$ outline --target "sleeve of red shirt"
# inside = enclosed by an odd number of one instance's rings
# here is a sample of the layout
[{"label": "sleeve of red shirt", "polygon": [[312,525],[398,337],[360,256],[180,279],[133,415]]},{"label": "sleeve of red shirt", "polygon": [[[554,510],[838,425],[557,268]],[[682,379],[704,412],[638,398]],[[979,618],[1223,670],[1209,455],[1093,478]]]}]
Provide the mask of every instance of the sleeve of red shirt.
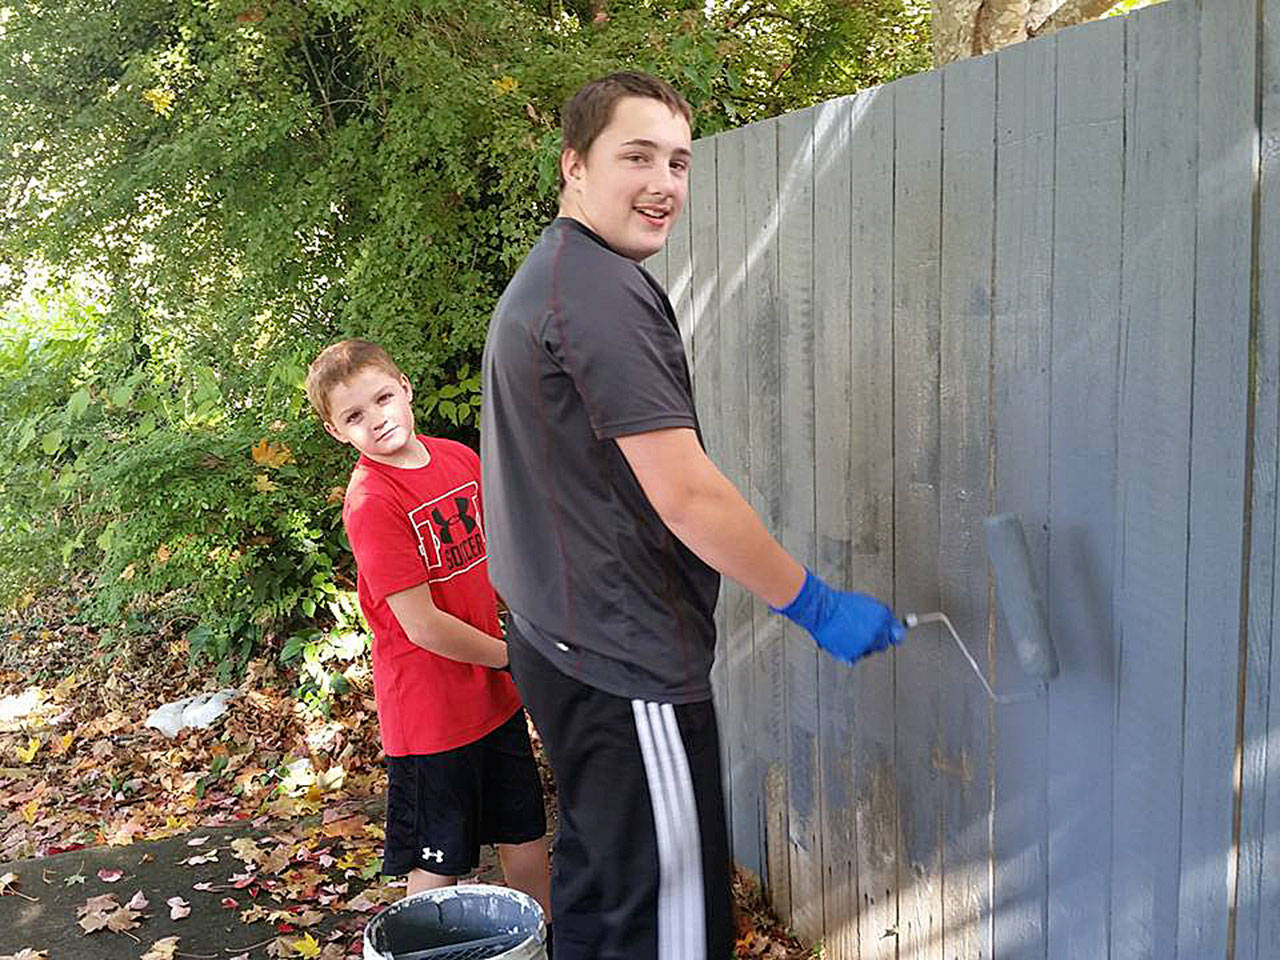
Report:
[{"label": "sleeve of red shirt", "polygon": [[365,492],[357,495],[344,514],[344,524],[357,564],[360,575],[368,585],[372,598],[376,601],[383,601],[387,596],[427,582],[428,576],[426,565],[419,551],[415,532],[408,516],[393,503],[375,494]]}]

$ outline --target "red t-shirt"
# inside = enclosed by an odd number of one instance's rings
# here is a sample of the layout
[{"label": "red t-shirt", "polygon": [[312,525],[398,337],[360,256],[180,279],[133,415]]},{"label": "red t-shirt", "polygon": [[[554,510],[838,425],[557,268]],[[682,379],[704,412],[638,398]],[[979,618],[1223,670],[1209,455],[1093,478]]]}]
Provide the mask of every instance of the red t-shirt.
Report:
[{"label": "red t-shirt", "polygon": [[373,632],[374,684],[384,753],[391,756],[437,753],[473,742],[500,726],[520,707],[519,695],[507,673],[442,657],[411,643],[385,599],[389,595],[428,582],[435,606],[496,637],[501,637],[495,594],[488,578],[487,549],[482,520],[479,457],[466,446],[452,441],[420,436],[431,456],[428,466],[412,469],[392,467],[361,456],[352,473],[344,501],[343,520],[357,563],[359,604]]}]

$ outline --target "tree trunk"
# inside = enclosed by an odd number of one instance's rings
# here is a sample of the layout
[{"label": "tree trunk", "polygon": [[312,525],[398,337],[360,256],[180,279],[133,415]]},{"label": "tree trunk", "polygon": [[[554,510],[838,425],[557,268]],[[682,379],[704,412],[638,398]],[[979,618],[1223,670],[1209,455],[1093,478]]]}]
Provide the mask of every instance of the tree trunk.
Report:
[{"label": "tree trunk", "polygon": [[1017,42],[1065,27],[1095,19],[1117,4],[1118,0],[933,0],[933,50],[935,67],[971,56],[985,54]]}]

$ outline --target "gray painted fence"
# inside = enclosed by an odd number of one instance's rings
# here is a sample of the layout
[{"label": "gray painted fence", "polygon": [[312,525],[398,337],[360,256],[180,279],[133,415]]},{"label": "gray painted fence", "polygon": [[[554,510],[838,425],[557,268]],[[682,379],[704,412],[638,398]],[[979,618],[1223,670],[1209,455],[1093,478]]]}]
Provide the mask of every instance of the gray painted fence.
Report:
[{"label": "gray painted fence", "polygon": [[889,597],[899,611],[947,611],[998,689],[1029,690],[1003,631],[984,554],[981,519],[996,510],[1020,513],[1044,582],[1062,674],[1033,701],[993,707],[949,640],[921,628],[894,652],[849,669],[815,652],[810,641],[732,584],[722,594],[717,670],[734,858],[761,877],[775,906],[803,937],[824,940],[828,958],[1263,958],[1280,956],[1280,655],[1275,657],[1280,383],[1280,0],[1183,0],[1080,28],[697,143],[687,215],[651,267],[672,293],[692,360],[709,451],[790,550],[835,583]]}]

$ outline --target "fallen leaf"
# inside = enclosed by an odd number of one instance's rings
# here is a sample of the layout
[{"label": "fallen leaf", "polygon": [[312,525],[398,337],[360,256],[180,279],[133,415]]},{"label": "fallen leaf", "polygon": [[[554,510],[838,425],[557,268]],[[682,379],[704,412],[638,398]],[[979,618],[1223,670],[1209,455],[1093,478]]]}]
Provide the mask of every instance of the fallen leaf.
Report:
[{"label": "fallen leaf", "polygon": [[254,462],[260,465],[273,468],[277,468],[295,461],[291,449],[284,443],[275,443],[268,441],[265,437],[251,447],[251,455]]},{"label": "fallen leaf", "polygon": [[233,898],[228,896],[223,898],[220,902],[221,906],[225,909],[234,909],[238,908],[238,902]]},{"label": "fallen leaf", "polygon": [[278,489],[278,485],[271,481],[266,474],[257,474],[254,478],[254,487],[258,492],[267,493]]},{"label": "fallen leaf", "polygon": [[344,837],[359,837],[364,835],[364,827],[369,822],[366,816],[358,814],[324,824],[321,832],[326,836],[335,838]]},{"label": "fallen leaf", "polygon": [[194,847],[206,844],[211,837],[207,835],[204,835],[191,838],[186,841],[186,845]]},{"label": "fallen leaf", "polygon": [[69,886],[75,884],[85,884],[86,878],[83,874],[77,873],[66,877],[63,884]]},{"label": "fallen leaf", "polygon": [[173,897],[165,901],[170,908],[170,918],[175,921],[182,919],[190,915],[191,911],[191,905],[181,897]]},{"label": "fallen leaf", "polygon": [[295,940],[288,945],[298,956],[312,960],[320,956],[321,950],[320,944],[309,933],[304,935],[301,939]]},{"label": "fallen leaf", "polygon": [[138,890],[127,904],[127,908],[132,910],[141,911],[145,909],[150,903],[141,890]]},{"label": "fallen leaf", "polygon": [[247,863],[254,864],[260,863],[263,858],[263,852],[254,839],[241,837],[231,841],[230,848],[233,856]]},{"label": "fallen leaf", "polygon": [[124,877],[124,871],[117,869],[112,869],[102,868],[97,873],[98,879],[106,883],[115,883]]},{"label": "fallen leaf", "polygon": [[139,926],[139,915],[134,911],[123,907],[108,916],[108,927],[114,932],[123,932]]},{"label": "fallen leaf", "polygon": [[0,955],[0,960],[48,960],[48,956],[45,950],[35,950],[31,948],[24,948],[15,954]]},{"label": "fallen leaf", "polygon": [[7,872],[0,876],[0,896],[7,895],[15,895],[21,897],[35,903],[36,898],[24,894],[17,890],[17,886],[20,881],[19,875],[14,872]]},{"label": "fallen leaf", "polygon": [[22,816],[25,822],[29,824],[34,824],[37,817],[39,800],[33,799],[22,807]]},{"label": "fallen leaf", "polygon": [[20,761],[25,764],[31,763],[36,753],[39,749],[41,742],[37,737],[30,737],[26,747],[16,747],[15,751]]},{"label": "fallen leaf", "polygon": [[154,943],[139,960],[173,960],[180,940],[176,935],[162,939]]}]

